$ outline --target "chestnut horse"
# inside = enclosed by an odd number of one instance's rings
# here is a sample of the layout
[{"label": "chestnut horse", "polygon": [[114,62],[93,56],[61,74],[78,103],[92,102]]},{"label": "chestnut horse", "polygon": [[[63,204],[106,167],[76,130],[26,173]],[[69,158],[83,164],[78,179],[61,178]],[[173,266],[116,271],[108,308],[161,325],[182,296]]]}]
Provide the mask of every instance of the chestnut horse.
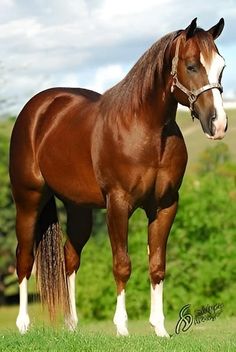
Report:
[{"label": "chestnut horse", "polygon": [[[27,285],[36,255],[37,278],[42,300],[47,302],[52,318],[59,305],[64,307],[67,326],[72,330],[76,328],[77,322],[75,295],[75,274],[79,268],[82,249],[90,237],[92,225],[92,208],[107,208],[107,223],[113,257],[113,272],[117,287],[117,301],[114,319],[118,335],[128,335],[125,295],[126,284],[131,274],[131,264],[128,253],[128,219],[139,206],[145,210],[148,220],[149,267],[151,286],[151,303],[150,322],[158,336],[168,336],[164,325],[163,302],[163,282],[165,275],[166,242],[177,210],[178,194],[187,162],[187,153],[182,134],[175,120],[178,102],[189,107],[193,118],[199,118],[204,133],[211,139],[223,139],[227,126],[227,118],[223,108],[221,78],[225,63],[214,42],[223,30],[224,24],[223,19],[207,31],[197,27],[195,18],[185,30],[179,30],[166,35],[158,41],[142,56],[123,80],[102,95],[93,91],[77,88],[52,88],[37,94],[25,106],[16,121],[12,134],[10,152],[10,174],[13,193],[16,205],[17,262],[20,296],[20,306],[16,324],[21,333],[26,332],[30,324],[27,305]],[[60,233],[55,202],[55,196],[63,201],[67,214],[67,239],[63,249],[60,245]]]}]

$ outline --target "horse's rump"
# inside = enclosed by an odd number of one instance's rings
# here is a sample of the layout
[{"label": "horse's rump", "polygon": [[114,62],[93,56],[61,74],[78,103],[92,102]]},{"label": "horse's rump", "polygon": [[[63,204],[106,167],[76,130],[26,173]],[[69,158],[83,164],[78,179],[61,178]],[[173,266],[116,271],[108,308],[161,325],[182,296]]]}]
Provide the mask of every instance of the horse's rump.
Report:
[{"label": "horse's rump", "polygon": [[[18,118],[13,131],[11,143],[11,171],[13,190],[15,181],[18,185],[21,179],[22,184],[30,185],[31,188],[41,189],[46,184],[57,194],[81,204],[88,204],[103,205],[103,200],[94,175],[91,157],[91,138],[97,114],[97,103],[101,94],[85,89],[54,88],[42,92],[33,97],[25,106],[21,112]],[[17,169],[17,177],[14,177]],[[65,193],[60,191],[65,189]]]}]

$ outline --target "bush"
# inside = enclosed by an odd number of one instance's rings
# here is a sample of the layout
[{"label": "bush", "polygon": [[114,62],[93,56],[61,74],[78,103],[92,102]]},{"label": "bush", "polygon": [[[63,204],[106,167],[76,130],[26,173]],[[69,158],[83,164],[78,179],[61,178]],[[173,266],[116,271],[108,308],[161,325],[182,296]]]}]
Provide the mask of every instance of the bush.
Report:
[{"label": "bush", "polygon": [[5,294],[7,289],[11,288],[12,283],[15,288],[15,279],[11,277],[14,271],[15,255],[16,240],[15,239],[15,210],[11,193],[10,184],[8,173],[8,161],[9,139],[9,132],[12,126],[13,121],[1,122],[0,127],[0,154],[1,158],[0,169],[0,238],[0,304],[5,302]]},{"label": "bush", "polygon": [[[188,177],[181,192],[181,198],[179,210],[172,231],[168,247],[167,266],[167,288],[174,287],[177,292],[171,293],[167,303],[171,309],[175,310],[187,303],[191,303],[196,306],[200,306],[207,303],[223,303],[225,307],[225,312],[231,315],[235,314],[236,303],[233,299],[236,275],[236,259],[235,255],[236,231],[236,219],[234,214],[236,213],[235,193],[234,192],[235,186],[233,178],[223,178],[218,174],[210,173],[197,180]],[[182,295],[179,295],[179,287]]]}]

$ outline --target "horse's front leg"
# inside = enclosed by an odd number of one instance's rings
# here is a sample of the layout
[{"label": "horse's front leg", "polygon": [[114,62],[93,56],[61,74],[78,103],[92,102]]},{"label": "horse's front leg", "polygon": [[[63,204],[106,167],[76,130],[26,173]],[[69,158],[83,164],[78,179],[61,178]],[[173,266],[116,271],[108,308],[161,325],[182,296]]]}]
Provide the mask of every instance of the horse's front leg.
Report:
[{"label": "horse's front leg", "polygon": [[151,284],[151,307],[150,318],[149,320],[151,324],[155,329],[157,336],[165,337],[169,337],[164,324],[163,299],[163,283],[165,275],[166,250],[166,246],[169,233],[177,211],[178,195],[176,195],[173,201],[167,203],[157,210],[153,207],[148,209],[147,214],[149,221],[148,234],[149,256],[149,268]]},{"label": "horse's front leg", "polygon": [[127,237],[128,233],[128,219],[129,207],[127,201],[125,201],[123,196],[116,193],[117,194],[110,194],[107,199],[107,222],[111,245],[112,249],[113,259],[113,272],[117,287],[117,301],[115,313],[113,321],[117,328],[117,335],[125,336],[129,335],[127,326],[128,318],[126,310],[125,297],[125,290],[126,284],[130,276],[131,272],[131,265],[128,253]]}]

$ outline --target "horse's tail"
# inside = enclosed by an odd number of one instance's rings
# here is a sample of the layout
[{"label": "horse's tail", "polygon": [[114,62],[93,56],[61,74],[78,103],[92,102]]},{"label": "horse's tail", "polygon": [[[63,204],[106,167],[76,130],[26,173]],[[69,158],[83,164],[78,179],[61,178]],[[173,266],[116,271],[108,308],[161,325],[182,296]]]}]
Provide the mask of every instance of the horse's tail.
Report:
[{"label": "horse's tail", "polygon": [[58,222],[57,211],[54,197],[52,197],[42,211],[38,223],[38,241],[35,261],[36,267],[36,278],[37,286],[41,299],[42,305],[48,307],[49,314],[51,321],[55,320],[58,310],[62,311],[67,316],[70,310],[68,289],[65,266],[65,260],[63,247],[61,230]]}]

